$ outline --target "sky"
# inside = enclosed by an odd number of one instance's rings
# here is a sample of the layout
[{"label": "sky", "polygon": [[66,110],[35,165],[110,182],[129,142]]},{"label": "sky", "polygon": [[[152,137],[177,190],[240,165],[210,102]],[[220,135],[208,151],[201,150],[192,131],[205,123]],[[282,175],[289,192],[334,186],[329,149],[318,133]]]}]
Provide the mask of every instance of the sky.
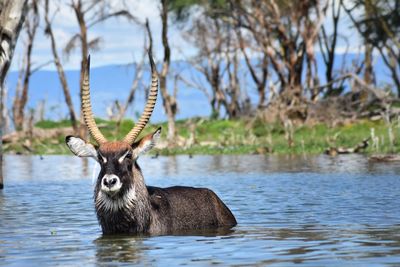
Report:
[{"label": "sky", "polygon": [[[139,61],[143,52],[145,37],[144,27],[133,22],[129,22],[124,18],[110,19],[103,23],[97,25],[89,30],[89,38],[101,37],[102,41],[100,47],[100,51],[91,51],[91,66],[95,67],[113,64],[128,64],[134,61]],[[126,0],[126,3],[131,13],[143,24],[148,17],[153,34],[154,57],[161,60],[162,56],[161,29],[160,8],[158,0],[149,0],[143,1]],[[79,31],[78,24],[72,9],[64,4],[56,3],[59,1],[50,1],[52,13],[56,11],[58,6],[60,7],[55,14],[52,26],[60,55],[62,55],[62,50],[73,35]],[[53,59],[51,52],[50,41],[44,34],[44,23],[42,21],[35,40],[32,57],[33,61],[36,65],[40,65]],[[169,34],[169,38],[170,44],[174,51],[173,55],[173,59],[178,59],[183,58],[181,50],[189,46],[181,36],[177,27],[172,25]],[[17,70],[21,63],[24,51],[24,45],[26,42],[26,35],[22,30],[17,44],[12,65],[11,70]],[[80,68],[80,52],[77,48],[68,59],[65,55],[61,56],[65,70],[72,70]],[[116,0],[112,0],[111,3],[115,10],[122,6],[121,1]],[[53,63],[42,68],[46,70],[55,70]],[[39,11],[43,13],[42,7]],[[194,53],[193,47],[191,50]]]},{"label": "sky", "polygon": [[[94,27],[89,30],[89,38],[100,37],[102,40],[99,51],[91,51],[91,66],[95,67],[113,64],[127,64],[139,61],[143,52],[145,36],[144,28],[138,24],[129,22],[123,18],[111,19]],[[77,48],[68,58],[61,53],[62,49],[73,35],[78,32],[78,24],[72,9],[65,4],[69,1],[63,0],[61,1],[50,1],[51,5],[51,13],[54,14],[53,27],[59,52],[62,57],[63,65],[66,70],[75,70],[80,68],[80,52]],[[124,0],[131,13],[143,24],[148,17],[153,34],[155,61],[161,61],[162,57],[160,7],[159,0]],[[182,25],[177,25],[170,22],[169,37],[170,44],[172,51],[172,60],[184,59],[195,54],[196,50],[182,36]],[[44,24],[42,21],[35,40],[33,54],[33,61],[36,66],[40,65],[53,59],[51,54],[50,41],[44,34]],[[340,39],[337,51],[340,53],[350,49],[350,52],[359,52],[360,45],[360,39],[354,29],[349,31],[349,19],[343,18],[340,24],[341,29],[340,34],[350,40],[348,41],[352,46],[347,49],[347,43]],[[22,31],[16,48],[11,70],[17,70],[21,64],[24,51],[24,44],[26,41],[26,34]],[[116,10],[123,5],[121,0],[108,0]],[[326,25],[329,31],[331,27],[331,10],[327,10]],[[42,68],[46,70],[55,70],[54,64],[50,64]],[[39,11],[43,13],[42,7]]]}]

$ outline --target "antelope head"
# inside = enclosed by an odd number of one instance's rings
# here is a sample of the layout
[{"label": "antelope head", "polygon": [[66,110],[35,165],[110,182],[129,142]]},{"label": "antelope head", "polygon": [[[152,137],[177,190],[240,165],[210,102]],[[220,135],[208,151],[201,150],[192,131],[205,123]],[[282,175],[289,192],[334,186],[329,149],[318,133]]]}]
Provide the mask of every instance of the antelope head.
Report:
[{"label": "antelope head", "polygon": [[90,134],[97,143],[97,145],[86,143],[82,138],[71,136],[66,136],[66,143],[69,148],[76,156],[83,157],[92,157],[100,164],[101,168],[96,186],[96,194],[102,194],[102,196],[112,199],[118,196],[124,197],[134,185],[135,181],[134,176],[135,168],[140,175],[138,179],[143,180],[141,173],[136,161],[140,155],[148,151],[153,147],[161,132],[161,127],[151,134],[146,136],[140,140],[136,141],[137,137],[149,121],[156,102],[158,90],[158,77],[153,59],[150,53],[149,54],[152,76],[151,86],[148,98],[143,112],[139,120],[126,136],[121,141],[108,141],[100,131],[95,122],[91,106],[90,97],[89,75],[90,69],[90,56],[88,59],[88,63],[85,69],[83,81],[81,87],[81,108],[85,124],[88,129]]}]

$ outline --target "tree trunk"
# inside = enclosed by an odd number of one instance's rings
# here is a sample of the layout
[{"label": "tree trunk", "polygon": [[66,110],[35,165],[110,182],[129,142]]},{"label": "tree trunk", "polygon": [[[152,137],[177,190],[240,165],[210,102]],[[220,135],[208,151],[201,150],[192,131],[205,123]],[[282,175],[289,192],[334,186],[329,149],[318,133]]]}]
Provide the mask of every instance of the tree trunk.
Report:
[{"label": "tree trunk", "polygon": [[170,65],[170,49],[168,41],[168,0],[161,0],[162,8],[161,12],[162,28],[162,42],[164,49],[164,57],[161,74],[160,75],[160,89],[162,97],[163,103],[164,108],[168,118],[168,133],[167,138],[170,145],[173,145],[175,142],[175,136],[176,132],[175,127],[175,117],[177,110],[177,105],[175,97],[170,95],[167,90],[167,77]]},{"label": "tree trunk", "polygon": [[70,120],[75,133],[79,132],[78,131],[77,122],[72,100],[69,89],[64,70],[59,57],[57,50],[55,38],[52,30],[51,23],[49,17],[48,11],[49,7],[49,0],[46,0],[45,7],[45,13],[46,33],[50,38],[52,51],[55,65],[57,70],[61,85],[64,95],[65,101],[69,110]]},{"label": "tree trunk", "polygon": [[364,79],[367,84],[374,84],[374,79],[372,61],[372,52],[373,48],[370,44],[366,43],[365,46],[365,64]]},{"label": "tree trunk", "polygon": [[[143,53],[142,61],[138,64],[136,64],[136,68],[134,77],[128,97],[124,105],[119,109],[119,113],[117,117],[117,121],[116,124],[119,131],[119,129],[122,121],[128,108],[132,103],[134,99],[135,93],[138,87],[139,87],[139,83],[142,78],[143,72],[143,67],[146,54],[147,53]],[[143,50],[146,51],[146,49]]]},{"label": "tree trunk", "polygon": [[[364,38],[365,48],[365,61],[364,59],[365,64],[364,77],[364,81],[368,84],[374,84],[374,78],[372,62],[372,57],[373,47],[366,38],[365,40]],[[373,11],[371,9],[373,8],[370,1],[365,1],[364,9],[365,13],[366,20],[370,19]]]},{"label": "tree trunk", "polygon": [[37,1],[33,0],[29,8],[27,19],[25,23],[25,27],[28,38],[27,40],[26,53],[26,61],[24,61],[25,65],[24,76],[22,87],[22,91],[20,95],[16,93],[13,107],[13,113],[14,123],[16,130],[23,130],[23,127],[25,119],[25,107],[28,100],[28,93],[30,80],[32,73],[32,54],[34,41],[39,23],[39,18]]},{"label": "tree trunk", "polygon": [[[14,50],[27,10],[27,0],[15,0],[11,1],[7,1],[0,3],[0,32],[1,36],[0,43],[0,98],[0,110],[2,111],[4,103],[3,95],[5,78],[11,63]],[[1,112],[0,119],[0,189],[4,188],[3,177],[3,151],[2,142],[4,121],[2,112]]]},{"label": "tree trunk", "polygon": [[[81,85],[82,85],[85,67],[87,66],[88,50],[87,26],[86,24],[84,15],[85,13],[82,9],[82,2],[79,0],[76,4],[72,5],[79,25],[80,30],[81,46],[81,58],[82,56],[81,64],[80,79],[79,83],[80,87],[80,97],[82,97],[82,89]],[[88,135],[88,133],[86,125],[83,118],[82,112],[81,111],[80,123],[79,134],[82,138],[87,139]]]}]

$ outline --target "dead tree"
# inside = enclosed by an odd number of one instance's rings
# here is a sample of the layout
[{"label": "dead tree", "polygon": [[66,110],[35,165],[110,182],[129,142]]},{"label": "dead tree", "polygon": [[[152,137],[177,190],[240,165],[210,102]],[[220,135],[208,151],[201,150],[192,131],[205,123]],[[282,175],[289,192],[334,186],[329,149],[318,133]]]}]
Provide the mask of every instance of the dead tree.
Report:
[{"label": "dead tree", "polygon": [[295,105],[300,102],[304,93],[302,81],[304,61],[309,57],[307,67],[308,74],[307,83],[311,84],[311,79],[316,75],[316,71],[312,72],[311,68],[315,63],[313,46],[316,40],[318,31],[322,24],[326,7],[321,1],[314,1],[286,2],[270,0],[271,1],[259,1],[254,0],[246,2],[235,1],[233,5],[233,21],[241,32],[242,36],[252,39],[260,49],[259,53],[265,54],[269,59],[273,69],[280,82],[281,89],[280,94],[281,101],[289,105]]},{"label": "dead tree", "polygon": [[[367,42],[371,45],[378,51],[383,61],[390,73],[394,84],[397,90],[398,97],[400,97],[400,40],[398,32],[399,32],[400,28],[398,21],[398,11],[400,7],[400,0],[391,1],[387,0],[380,1],[362,0],[358,0],[353,2],[351,6],[347,3],[343,3],[342,5],[360,34],[364,39]],[[360,16],[359,15],[355,16],[355,12],[361,8],[364,8],[365,14]]]},{"label": "dead tree", "polygon": [[233,46],[233,49],[231,49],[231,38],[228,38],[227,48],[228,47],[225,51],[225,56],[227,63],[227,74],[228,78],[227,87],[224,91],[227,93],[225,99],[227,99],[226,103],[226,107],[227,115],[231,118],[237,118],[242,114],[243,110],[242,100],[241,89],[239,78],[239,61],[238,50],[236,46]]},{"label": "dead tree", "polygon": [[[4,103],[3,95],[5,79],[11,63],[15,47],[23,22],[24,22],[27,10],[27,0],[15,0],[13,1],[2,1],[0,4],[1,13],[0,14],[0,67],[0,110],[2,111]],[[0,189],[4,188],[3,179],[3,149],[2,145],[3,129],[3,125],[4,121],[2,112],[1,111],[0,120]]]},{"label": "dead tree", "polygon": [[23,81],[21,87],[17,86],[12,109],[14,126],[17,131],[23,129],[25,115],[24,113],[28,98],[28,92],[29,88],[30,78],[33,72],[32,54],[34,41],[39,24],[39,8],[37,0],[32,0],[29,4],[27,18],[25,21],[24,27],[27,35],[26,53],[24,63],[24,75]]},{"label": "dead tree", "polygon": [[[244,57],[246,65],[250,73],[251,77],[253,81],[256,86],[259,98],[258,105],[259,110],[264,106],[265,102],[266,92],[266,87],[268,75],[269,63],[268,56],[266,53],[262,53],[260,60],[255,64],[250,60],[250,56],[248,54],[248,50],[251,50],[257,53],[261,50],[256,48],[254,42],[251,40],[245,40],[241,33],[240,29],[237,25],[235,31],[237,36],[240,49]],[[256,70],[259,69],[259,71]]]},{"label": "dead tree", "polygon": [[[373,68],[373,45],[369,43],[369,42],[365,37],[364,39],[365,51],[365,55],[364,66],[365,64],[364,73],[364,79],[367,84],[371,84],[371,83],[375,84],[375,80]],[[369,0],[365,1],[364,10],[365,16],[367,20],[371,18],[374,12],[373,9],[375,8]]]},{"label": "dead tree", "polygon": [[[88,39],[88,30],[94,26],[111,18],[116,17],[124,17],[130,20],[136,20],[126,9],[114,10],[109,2],[103,0],[101,1],[79,0],[71,0],[69,5],[73,10],[79,26],[79,32],[73,35],[64,48],[64,52],[68,55],[76,48],[79,46],[81,51],[81,59],[80,84],[82,83],[84,68],[87,63],[87,59],[90,49],[94,51],[98,49],[101,41],[101,37],[96,37],[92,39]],[[68,86],[59,56],[57,51],[56,44],[51,28],[51,22],[47,11],[46,26],[46,32],[50,37],[52,44],[52,48],[54,59],[63,89],[66,101],[69,108],[70,116],[72,123],[73,121],[74,128],[78,128],[77,123],[74,123],[77,120],[74,112],[71,98],[69,95],[69,90]],[[80,136],[85,137],[87,136],[86,129],[83,125],[79,130]],[[49,0],[46,0],[46,8],[48,9]]]},{"label": "dead tree", "polygon": [[187,35],[189,40],[199,49],[199,53],[190,60],[195,69],[203,75],[210,88],[211,94],[202,86],[195,86],[200,89],[205,93],[209,100],[212,112],[211,115],[212,118],[219,118],[222,106],[226,107],[225,95],[223,91],[223,86],[222,82],[226,67],[224,69],[224,60],[223,47],[224,43],[223,36],[223,32],[219,20],[211,19],[206,17],[195,21],[194,23],[194,27],[188,31]]},{"label": "dead tree", "polygon": [[[70,0],[70,6],[73,10],[79,26],[79,32],[71,37],[64,50],[68,56],[79,45],[81,52],[81,61],[80,84],[82,84],[85,66],[87,65],[87,60],[89,53],[89,49],[94,51],[100,47],[101,37],[96,37],[90,40],[88,36],[88,31],[94,26],[111,18],[118,17],[124,17],[131,21],[136,21],[136,19],[131,15],[129,11],[125,9],[117,10],[113,10],[110,3],[104,0],[99,1],[83,0]],[[81,126],[79,130],[81,137],[86,138],[87,132],[83,122],[83,116],[81,116]]]},{"label": "dead tree", "polygon": [[144,49],[144,53],[143,53],[141,61],[137,64],[135,66],[135,72],[130,91],[126,101],[124,105],[119,108],[118,111],[117,122],[116,122],[118,129],[120,126],[121,122],[123,119],[129,106],[131,105],[134,100],[135,92],[136,92],[138,87],[139,87],[139,82],[141,81],[143,73],[143,69],[145,58],[147,54],[146,49]]},{"label": "dead tree", "polygon": [[[309,2],[307,9],[307,16],[304,22],[304,26],[302,32],[301,32],[304,42],[306,57],[307,68],[306,75],[306,83],[307,87],[310,91],[311,95],[311,100],[316,101],[318,97],[319,92],[312,91],[309,89],[319,84],[318,79],[318,72],[317,63],[315,57],[315,51],[314,46],[318,38],[319,33],[324,21],[329,2],[327,0],[324,4],[321,0],[314,4]],[[315,19],[310,19],[314,14],[315,12]]]},{"label": "dead tree", "polygon": [[245,78],[241,74],[239,58],[240,49],[231,24],[226,23],[218,17],[205,13],[204,16],[193,21],[193,26],[185,33],[185,37],[198,49],[198,53],[189,60],[196,71],[202,74],[203,81],[198,80],[194,75],[190,80],[181,78],[189,87],[196,88],[203,92],[209,101],[212,113],[210,118],[218,118],[224,109],[228,118],[236,118],[242,114],[247,99],[244,95],[241,89],[241,78]]},{"label": "dead tree", "polygon": [[167,77],[169,72],[171,52],[168,39],[168,0],[161,0],[162,7],[161,8],[162,34],[162,42],[164,49],[164,57],[163,62],[162,69],[160,73],[160,89],[162,97],[163,103],[164,108],[168,118],[168,129],[167,138],[170,144],[174,144],[175,142],[176,129],[175,128],[175,118],[177,111],[177,101],[175,96],[168,93],[167,86]]},{"label": "dead tree", "polygon": [[45,3],[45,34],[50,38],[52,54],[53,54],[54,61],[63,92],[66,104],[68,108],[70,120],[75,133],[78,133],[78,128],[76,116],[74,109],[72,100],[69,87],[64,70],[58,52],[54,34],[52,28],[52,22],[50,18],[49,9],[49,0],[46,0]]},{"label": "dead tree", "polygon": [[333,82],[331,82],[335,79],[334,72],[334,65],[336,56],[336,52],[337,42],[340,35],[338,31],[338,25],[341,14],[342,9],[341,5],[343,0],[338,1],[331,1],[332,33],[328,34],[326,27],[322,25],[320,33],[318,37],[318,42],[321,52],[324,63],[326,68],[325,73],[326,84],[330,84],[325,88],[327,88],[324,95],[327,97],[331,96],[335,94],[340,94],[343,90],[342,84],[336,89]]},{"label": "dead tree", "polygon": [[[175,94],[169,94],[167,87],[167,80],[169,72],[171,59],[171,50],[169,45],[168,36],[168,0],[161,0],[161,9],[162,35],[161,34],[164,54],[162,68],[159,73],[160,77],[160,89],[163,106],[165,112],[167,116],[168,126],[167,138],[169,145],[173,146],[175,143],[176,130],[175,125],[175,119],[178,109],[177,101]],[[150,51],[152,48],[152,36],[151,29],[149,25],[148,21],[146,21],[146,27],[149,38],[150,46]]]}]

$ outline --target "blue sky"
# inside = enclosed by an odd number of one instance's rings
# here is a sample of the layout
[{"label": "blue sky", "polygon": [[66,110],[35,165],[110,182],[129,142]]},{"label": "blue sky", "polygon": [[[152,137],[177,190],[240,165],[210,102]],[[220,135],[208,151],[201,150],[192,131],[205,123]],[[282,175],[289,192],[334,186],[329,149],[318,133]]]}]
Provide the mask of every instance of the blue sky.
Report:
[{"label": "blue sky", "polygon": [[[100,36],[102,40],[100,50],[96,52],[91,51],[93,67],[114,64],[127,64],[140,59],[142,54],[145,37],[143,27],[137,24],[128,22],[126,19],[121,18],[119,19],[111,19],[90,29],[89,34],[89,38],[98,37]],[[153,33],[155,58],[162,58],[161,30],[161,26],[159,6],[159,1],[154,0],[138,1],[128,0],[126,3],[131,13],[143,24],[148,17]],[[50,1],[52,13],[58,9],[53,22],[53,30],[55,34],[58,48],[60,55],[67,42],[79,29],[73,10],[65,4],[61,4],[56,1]],[[44,23],[42,22],[34,43],[33,58],[33,62],[39,65],[52,59],[50,44],[50,40],[43,34]],[[181,50],[188,47],[177,28],[172,25],[169,34],[170,43],[173,48],[173,56],[175,60],[183,57]],[[15,52],[11,70],[17,70],[19,65],[21,64],[26,36],[22,30]],[[78,49],[71,54],[68,60],[64,55],[62,59],[64,67],[69,70],[80,68],[80,53]],[[110,1],[117,11],[122,6],[121,1],[113,0]],[[44,68],[50,70],[55,69],[52,63]],[[193,54],[193,48],[191,50]]]},{"label": "blue sky", "polygon": [[[145,36],[143,28],[137,24],[128,22],[124,19],[111,19],[90,29],[89,34],[91,38],[100,36],[102,39],[100,51],[95,52],[91,51],[93,67],[115,64],[127,64],[140,59],[142,54]],[[155,57],[156,61],[160,61],[162,57],[161,30],[160,11],[159,0],[126,0],[125,2],[132,14],[140,21],[144,23],[145,19],[148,18],[153,32]],[[58,10],[54,18],[53,30],[55,33],[59,52],[64,47],[71,36],[78,32],[78,25],[74,14],[71,8],[67,6],[64,1],[50,1],[52,13]],[[172,59],[183,59],[196,53],[196,51],[185,39],[182,35],[182,26],[180,27],[171,23],[169,31],[169,39],[172,50]],[[39,65],[52,59],[49,40],[43,33],[43,24],[42,22],[34,44],[33,58],[33,62]],[[361,42],[359,41],[359,37],[355,30],[349,30],[350,21],[346,18],[342,18],[340,25],[340,35],[347,37],[350,44],[349,52],[359,52]],[[24,50],[24,45],[26,37],[23,31],[18,41],[11,70],[17,70],[21,63]],[[80,53],[78,49],[67,59],[64,55],[62,58],[65,69],[70,70],[78,69],[80,66]],[[346,43],[340,38],[338,50],[339,54],[347,49]],[[111,0],[111,4],[116,10],[122,6],[122,0]],[[325,22],[328,29],[331,28],[331,11],[328,10]],[[50,64],[43,69],[54,70],[54,65]]]}]

